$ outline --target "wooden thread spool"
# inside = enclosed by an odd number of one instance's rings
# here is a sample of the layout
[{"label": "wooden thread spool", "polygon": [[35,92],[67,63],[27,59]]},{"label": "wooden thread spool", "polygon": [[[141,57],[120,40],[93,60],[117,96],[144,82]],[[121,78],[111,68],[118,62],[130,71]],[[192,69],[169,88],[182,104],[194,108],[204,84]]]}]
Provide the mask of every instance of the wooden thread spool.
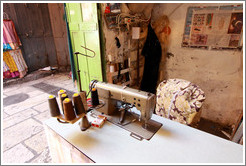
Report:
[{"label": "wooden thread spool", "polygon": [[76,114],[79,115],[83,113],[86,113],[84,106],[82,102],[82,100],[79,94],[78,93],[74,93],[73,98],[73,102]]},{"label": "wooden thread spool", "polygon": [[73,107],[72,102],[69,98],[66,98],[63,102],[64,112],[64,116],[65,120],[69,120],[67,121],[75,119],[76,117]]},{"label": "wooden thread spool", "polygon": [[55,96],[51,95],[50,95],[48,99],[49,107],[51,116],[54,117],[61,115],[60,114],[60,112],[58,104]]}]

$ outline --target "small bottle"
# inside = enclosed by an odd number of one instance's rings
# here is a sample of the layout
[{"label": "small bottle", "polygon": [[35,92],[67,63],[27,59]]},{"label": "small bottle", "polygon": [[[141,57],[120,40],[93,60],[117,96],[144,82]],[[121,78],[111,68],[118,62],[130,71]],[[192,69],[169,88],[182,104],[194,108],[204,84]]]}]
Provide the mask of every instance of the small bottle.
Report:
[{"label": "small bottle", "polygon": [[110,73],[111,73],[115,72],[115,65],[114,64],[110,64]]}]

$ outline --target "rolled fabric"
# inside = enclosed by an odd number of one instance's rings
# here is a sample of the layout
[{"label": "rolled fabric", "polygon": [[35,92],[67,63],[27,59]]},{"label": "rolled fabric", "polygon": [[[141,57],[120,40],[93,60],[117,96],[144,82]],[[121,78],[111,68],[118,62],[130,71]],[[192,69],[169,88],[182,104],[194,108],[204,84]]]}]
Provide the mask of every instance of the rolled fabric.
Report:
[{"label": "rolled fabric", "polygon": [[180,79],[167,79],[169,80],[165,80],[159,84],[157,88],[156,99],[156,107],[155,111],[157,115],[162,116],[164,117],[187,125],[198,123],[201,109],[203,103],[205,99],[205,94],[200,87],[186,80]]}]

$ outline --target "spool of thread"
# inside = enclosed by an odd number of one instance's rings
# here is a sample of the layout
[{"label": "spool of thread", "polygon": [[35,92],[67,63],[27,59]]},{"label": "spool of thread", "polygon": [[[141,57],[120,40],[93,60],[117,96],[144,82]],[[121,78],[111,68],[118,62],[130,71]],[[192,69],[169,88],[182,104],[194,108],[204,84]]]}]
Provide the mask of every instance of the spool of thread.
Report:
[{"label": "spool of thread", "polygon": [[50,95],[48,99],[49,107],[51,116],[54,117],[61,115],[60,114],[60,112],[58,104],[55,96],[51,95]]},{"label": "spool of thread", "polygon": [[86,116],[87,115],[83,116],[81,122],[79,123],[81,131],[84,131],[90,127],[91,125],[88,120]]},{"label": "spool of thread", "polygon": [[96,106],[99,105],[98,93],[96,88],[92,88],[91,95],[91,102],[92,106]]},{"label": "spool of thread", "polygon": [[76,118],[76,116],[73,108],[72,101],[68,98],[67,98],[63,101],[64,113],[65,120],[72,120]]},{"label": "spool of thread", "polygon": [[[62,94],[61,95],[61,102],[64,103],[62,102],[66,99],[64,98],[68,98],[68,95],[64,93]],[[64,108],[63,103],[62,105],[62,110],[64,114]]]},{"label": "spool of thread", "polygon": [[62,89],[58,91],[58,96],[61,109],[62,107],[63,109],[63,101],[61,100],[61,96],[62,94],[66,94],[66,90],[65,90]]},{"label": "spool of thread", "polygon": [[83,113],[87,113],[85,111],[85,109],[80,96],[78,93],[74,93],[73,98],[73,102],[76,114],[79,115]]},{"label": "spool of thread", "polygon": [[87,102],[86,91],[81,91],[83,92],[79,92],[79,94],[81,98],[82,102],[84,106],[85,111],[87,111],[88,107],[87,109],[88,105],[87,107]]}]

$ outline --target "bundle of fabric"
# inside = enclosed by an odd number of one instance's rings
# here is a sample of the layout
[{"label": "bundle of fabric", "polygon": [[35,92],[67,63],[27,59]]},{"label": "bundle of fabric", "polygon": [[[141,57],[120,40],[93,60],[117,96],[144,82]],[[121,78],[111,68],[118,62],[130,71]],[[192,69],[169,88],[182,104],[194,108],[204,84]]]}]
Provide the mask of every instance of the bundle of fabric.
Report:
[{"label": "bundle of fabric", "polygon": [[165,80],[158,85],[156,95],[157,96],[156,101],[156,109],[155,111],[157,115],[179,122],[183,124],[190,125],[195,125],[200,119],[201,110],[200,109],[205,99],[205,93],[196,85],[188,81],[181,79],[167,79],[169,80]]},{"label": "bundle of fabric", "polygon": [[19,77],[21,78],[25,76],[28,70],[28,68],[24,59],[22,53],[20,49],[16,49],[18,50],[12,50],[3,52],[3,68],[4,74],[3,72],[4,78]]},{"label": "bundle of fabric", "polygon": [[18,49],[21,44],[20,40],[16,32],[14,24],[12,20],[3,20],[3,49],[5,50]]},{"label": "bundle of fabric", "polygon": [[3,63],[3,78],[11,78],[12,76],[10,72],[10,70],[6,63],[5,62],[4,60]]},{"label": "bundle of fabric", "polygon": [[13,50],[9,51],[9,53],[12,57],[14,60],[19,73],[20,73],[20,78],[24,77],[26,74],[28,70],[28,68],[24,59],[22,53],[20,49],[16,49],[18,50]]},{"label": "bundle of fabric", "polygon": [[[9,51],[5,51],[4,53],[3,51],[3,60],[6,66],[5,67],[3,66],[4,71],[8,68],[11,76],[11,77],[15,78],[13,77],[18,77],[19,75],[18,69],[15,62],[13,58],[9,53]],[[6,76],[5,78],[10,78],[8,77],[7,76],[4,72],[4,76],[5,74]]]},{"label": "bundle of fabric", "polygon": [[24,59],[21,51],[19,48],[21,45],[21,43],[16,31],[15,28],[14,24],[12,20],[3,20],[3,51],[4,49],[3,56],[3,78],[19,77],[21,78],[25,76],[28,68]]}]

